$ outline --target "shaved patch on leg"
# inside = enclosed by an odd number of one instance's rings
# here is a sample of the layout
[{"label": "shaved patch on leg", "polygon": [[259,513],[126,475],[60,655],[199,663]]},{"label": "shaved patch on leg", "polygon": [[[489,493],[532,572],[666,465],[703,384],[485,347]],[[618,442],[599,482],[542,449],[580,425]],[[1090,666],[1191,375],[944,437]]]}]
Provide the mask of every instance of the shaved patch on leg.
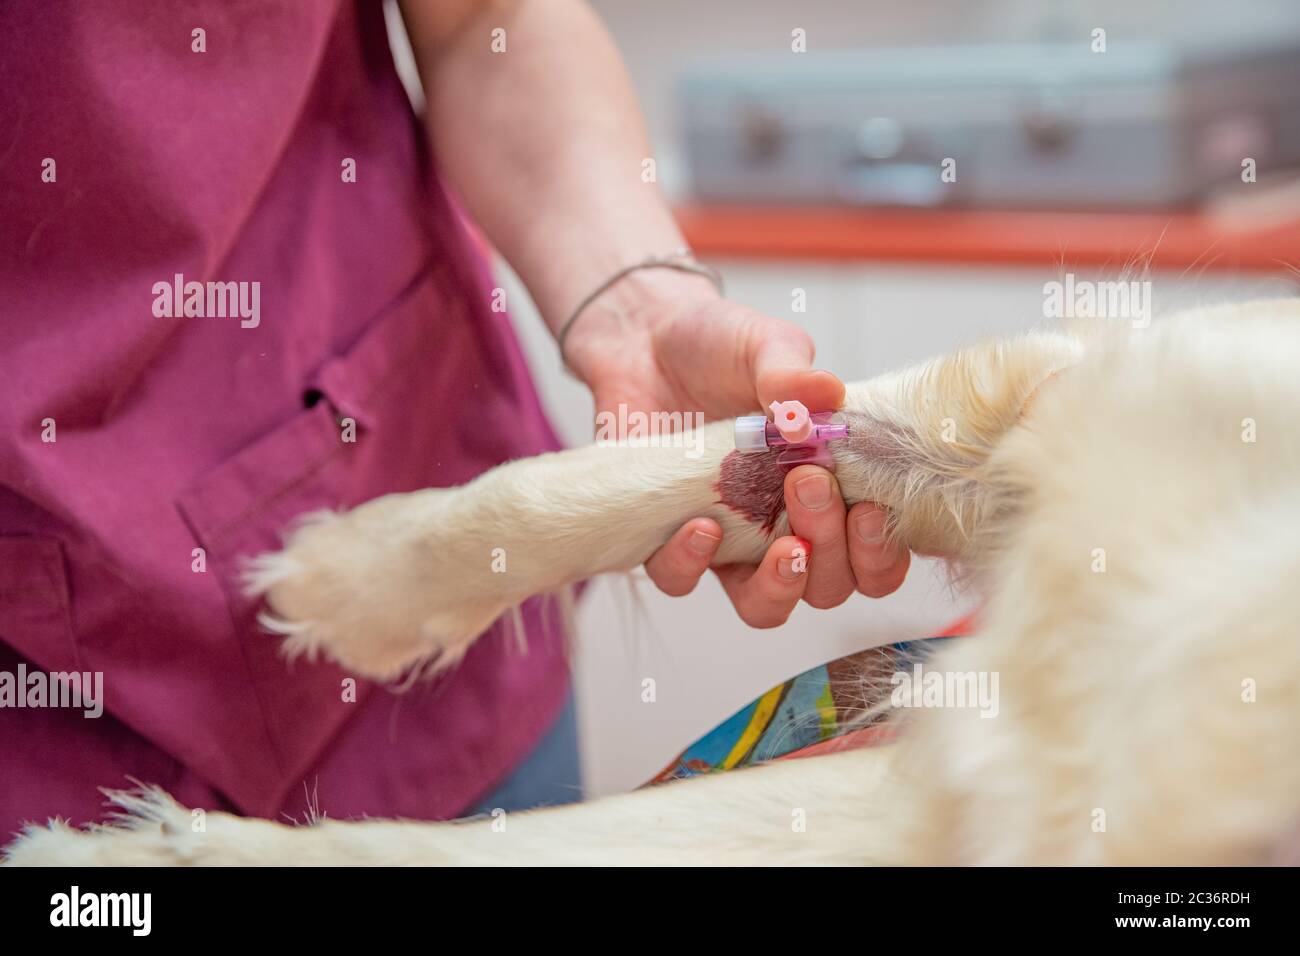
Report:
[{"label": "shaved patch on leg", "polygon": [[720,497],[720,502],[762,528],[764,532],[771,533],[785,510],[783,488],[785,475],[788,469],[777,463],[775,456],[770,454],[747,454],[732,450],[722,461],[716,488]]}]

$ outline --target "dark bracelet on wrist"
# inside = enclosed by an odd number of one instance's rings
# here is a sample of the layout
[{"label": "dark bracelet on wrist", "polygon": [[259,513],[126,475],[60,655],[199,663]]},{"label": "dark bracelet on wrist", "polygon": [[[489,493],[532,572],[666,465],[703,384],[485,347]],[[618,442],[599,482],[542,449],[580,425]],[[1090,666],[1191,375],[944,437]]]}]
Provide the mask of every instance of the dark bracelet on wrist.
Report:
[{"label": "dark bracelet on wrist", "polygon": [[707,278],[721,295],[724,289],[723,279],[717,269],[697,261],[689,249],[682,249],[667,255],[649,257],[617,271],[602,283],[579,303],[557,332],[556,339],[561,358],[566,368],[570,368],[564,349],[566,339],[575,322],[594,301],[625,277],[637,271],[649,269],[670,269],[681,272],[694,274]]}]

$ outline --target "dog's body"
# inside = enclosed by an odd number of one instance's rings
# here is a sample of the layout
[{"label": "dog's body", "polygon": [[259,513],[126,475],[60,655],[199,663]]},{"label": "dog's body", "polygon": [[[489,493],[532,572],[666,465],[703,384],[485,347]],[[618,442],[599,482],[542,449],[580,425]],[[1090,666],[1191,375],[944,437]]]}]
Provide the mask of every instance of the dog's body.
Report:
[{"label": "dog's body", "polygon": [[[849,501],[874,500],[890,509],[892,533],[913,550],[948,556],[987,598],[976,635],[938,651],[931,671],[998,673],[1001,699],[995,719],[962,707],[912,710],[896,744],[674,783],[578,806],[465,823],[325,822],[302,828],[209,813],[204,832],[194,832],[189,813],[158,793],[117,797],[132,814],[127,827],[80,832],[59,824],[28,830],[9,852],[20,863],[1262,863],[1288,854],[1300,816],[1300,651],[1290,590],[1300,568],[1300,426],[1300,301],[1204,309],[1143,330],[1091,323],[974,349],[850,389],[844,410],[853,434],[835,446],[838,483]],[[589,448],[510,463],[460,488],[390,496],[300,528],[284,552],[261,563],[258,577],[295,653],[323,653],[361,674],[390,679],[427,660],[447,667],[488,624],[519,601],[598,573],[637,566],[688,518],[707,513],[723,523],[720,563],[756,560],[786,525],[772,468],[734,453],[728,423],[706,426],[706,454],[693,460],[678,448]],[[504,548],[505,574],[492,568],[496,548]]]}]

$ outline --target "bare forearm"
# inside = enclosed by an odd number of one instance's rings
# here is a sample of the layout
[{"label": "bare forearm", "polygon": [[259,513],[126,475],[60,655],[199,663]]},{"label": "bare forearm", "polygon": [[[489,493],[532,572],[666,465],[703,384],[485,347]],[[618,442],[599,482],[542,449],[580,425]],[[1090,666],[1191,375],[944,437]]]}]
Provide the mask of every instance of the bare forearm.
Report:
[{"label": "bare forearm", "polygon": [[[472,4],[454,30],[442,32],[426,27],[427,0],[407,0],[404,9],[429,103],[426,125],[442,168],[481,227],[524,280],[549,326],[554,330],[585,295],[616,269],[654,253],[665,253],[684,244],[656,183],[643,180],[643,161],[652,156],[641,115],[617,50],[594,14],[581,0],[514,0]],[[707,291],[706,283],[687,277],[656,276],[649,284],[681,284]],[[493,30],[504,29],[505,52],[493,52]]]}]

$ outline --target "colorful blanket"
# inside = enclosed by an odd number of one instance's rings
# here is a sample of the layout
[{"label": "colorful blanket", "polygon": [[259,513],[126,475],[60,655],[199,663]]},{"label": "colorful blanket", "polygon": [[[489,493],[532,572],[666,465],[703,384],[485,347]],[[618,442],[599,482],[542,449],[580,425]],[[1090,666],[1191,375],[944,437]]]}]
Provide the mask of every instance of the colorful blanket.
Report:
[{"label": "colorful blanket", "polygon": [[893,673],[911,670],[914,664],[925,659],[938,643],[968,633],[970,622],[966,618],[935,637],[878,647],[823,664],[770,689],[685,750],[650,782],[653,783],[733,769],[777,759],[796,758],[875,744],[888,738],[891,728],[884,723],[888,711],[874,710],[891,696]]}]

